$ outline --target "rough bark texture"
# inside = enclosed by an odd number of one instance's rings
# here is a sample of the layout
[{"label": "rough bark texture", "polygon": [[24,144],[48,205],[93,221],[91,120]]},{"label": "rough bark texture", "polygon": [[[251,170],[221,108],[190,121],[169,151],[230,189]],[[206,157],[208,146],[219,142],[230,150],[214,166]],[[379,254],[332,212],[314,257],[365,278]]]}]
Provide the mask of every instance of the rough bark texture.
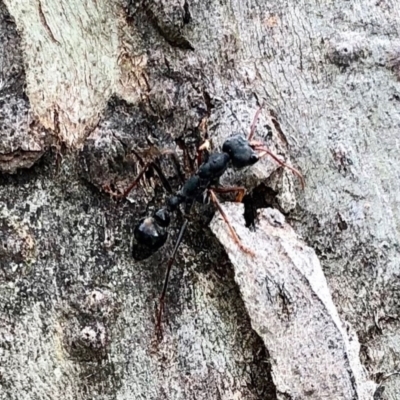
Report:
[{"label": "rough bark texture", "polygon": [[[399,179],[397,134],[400,123],[400,3],[393,1],[282,2],[161,0],[136,2],[130,1],[4,0],[0,5],[0,212],[0,396],[6,399],[131,399],[296,399],[330,392],[325,398],[372,398],[373,385],[366,378],[379,383],[374,399],[400,398],[399,361]],[[252,208],[275,207],[288,214],[286,219],[318,257],[327,282],[317,291],[304,284],[304,272],[288,267],[289,298],[302,289],[310,303],[294,302],[297,314],[275,308],[269,298],[248,296],[249,290],[258,285],[252,261],[229,250],[232,266],[221,244],[208,227],[213,215],[212,207],[197,205],[169,286],[163,341],[155,343],[154,310],[163,279],[164,267],[181,221],[175,219],[167,245],[148,260],[137,262],[132,257],[132,229],[139,219],[158,207],[167,197],[156,172],[150,171],[127,201],[113,201],[108,194],[124,190],[146,161],[157,160],[175,191],[180,183],[170,157],[158,157],[163,149],[176,149],[186,174],[190,173],[197,146],[208,136],[216,149],[232,131],[247,132],[259,103],[265,107],[256,133],[274,152],[294,161],[306,177],[307,187],[302,193],[292,175],[266,158],[248,171],[227,174],[223,183],[243,183],[251,194],[245,199],[247,221],[252,221]],[[318,304],[330,328],[318,330],[316,316],[309,321],[317,340],[306,340],[303,354],[321,355],[321,369],[313,377],[317,358],[301,359],[302,348],[295,346],[288,325]],[[257,261],[265,276],[281,270],[268,269],[268,259],[288,237],[276,242],[273,227],[255,221],[260,249]],[[329,343],[333,342],[338,370],[337,385],[325,385]],[[306,377],[312,376],[313,388],[292,374],[284,377],[282,370],[292,353]],[[273,321],[289,318],[289,323],[263,331],[259,309]],[[227,208],[238,232],[244,232],[236,208]],[[354,329],[362,346],[360,354],[348,348],[349,339],[355,342]],[[218,237],[228,250],[233,242],[223,232]],[[316,259],[304,261],[321,276]],[[301,258],[304,250],[295,248],[292,259]],[[338,318],[353,327],[343,331]],[[364,378],[357,355],[368,373]]]},{"label": "rough bark texture", "polygon": [[260,213],[256,232],[249,232],[244,223],[242,206],[230,204],[226,211],[231,217],[232,224],[246,247],[254,252],[255,256],[251,257],[238,250],[237,244],[233,242],[222,218],[218,218],[211,225],[213,231],[226,248],[235,270],[235,279],[239,287],[254,328],[263,340],[270,353],[272,373],[279,398],[336,399],[372,398],[375,388],[373,382],[366,382],[365,375],[359,359],[359,343],[342,324],[336,309],[330,296],[328,287],[319,262],[314,251],[302,243],[293,231],[285,222],[284,216],[276,210],[269,208]]}]

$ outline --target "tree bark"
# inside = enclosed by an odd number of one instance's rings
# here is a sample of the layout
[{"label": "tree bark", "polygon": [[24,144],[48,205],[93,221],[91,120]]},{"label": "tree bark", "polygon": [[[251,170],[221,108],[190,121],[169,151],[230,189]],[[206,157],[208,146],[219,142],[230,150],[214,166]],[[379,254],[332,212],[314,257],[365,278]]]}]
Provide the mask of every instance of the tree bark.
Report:
[{"label": "tree bark", "polygon": [[[400,122],[400,3],[392,1],[284,2],[159,0],[147,1],[0,0],[0,370],[1,398],[144,399],[398,399],[400,391],[399,364],[399,199],[397,130]],[[183,243],[180,247],[168,290],[162,342],[155,340],[155,312],[168,258],[182,220],[175,217],[166,246],[146,260],[134,261],[133,229],[139,220],[161,206],[168,196],[156,171],[151,168],[127,199],[116,201],[111,195],[125,190],[147,162],[156,161],[174,191],[181,185],[172,157],[160,155],[166,149],[176,151],[186,177],[194,171],[197,146],[208,137],[216,151],[233,132],[247,134],[258,106],[263,110],[255,135],[283,159],[299,168],[307,181],[303,192],[292,174],[267,157],[246,171],[229,171],[221,182],[228,185],[244,185],[249,193],[244,200],[247,221],[254,219],[255,233],[244,226],[242,208],[229,204],[224,208],[243,242],[257,253],[254,259],[238,250],[225,225],[215,215],[211,205],[196,205]]]}]

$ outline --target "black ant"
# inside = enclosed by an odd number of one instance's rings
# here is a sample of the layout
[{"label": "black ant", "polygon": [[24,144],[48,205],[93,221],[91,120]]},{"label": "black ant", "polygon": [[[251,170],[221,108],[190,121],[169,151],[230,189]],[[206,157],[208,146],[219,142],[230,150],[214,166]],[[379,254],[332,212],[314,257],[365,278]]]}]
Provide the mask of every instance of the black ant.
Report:
[{"label": "black ant", "polygon": [[[195,173],[186,181],[178,192],[169,197],[164,207],[156,211],[152,216],[142,219],[134,229],[134,235],[139,245],[147,248],[149,256],[163,246],[166,241],[172,212],[178,211],[180,206],[184,205],[184,214],[188,215],[191,211],[195,201],[203,203],[208,199],[214,204],[226,223],[234,240],[242,251],[254,257],[254,253],[243,245],[222,208],[216,194],[221,193],[237,193],[236,201],[241,202],[245,194],[245,187],[219,187],[219,179],[231,165],[234,169],[240,169],[254,165],[263,157],[267,155],[271,156],[278,164],[291,170],[300,180],[302,188],[304,188],[304,179],[300,172],[282,161],[261,142],[253,140],[257,121],[261,111],[260,107],[256,113],[247,138],[237,134],[230,137],[223,143],[222,152],[215,152],[210,154],[207,160],[200,165]],[[161,323],[167,287],[172,266],[177,252],[188,224],[189,219],[185,218],[178,235],[172,254],[169,259],[157,314],[156,329],[161,334]],[[128,195],[130,191],[137,183],[139,178],[144,174],[144,169],[140,175],[124,193],[124,197]],[[199,165],[201,158],[201,151],[208,149],[208,141],[199,148],[198,157]]]}]

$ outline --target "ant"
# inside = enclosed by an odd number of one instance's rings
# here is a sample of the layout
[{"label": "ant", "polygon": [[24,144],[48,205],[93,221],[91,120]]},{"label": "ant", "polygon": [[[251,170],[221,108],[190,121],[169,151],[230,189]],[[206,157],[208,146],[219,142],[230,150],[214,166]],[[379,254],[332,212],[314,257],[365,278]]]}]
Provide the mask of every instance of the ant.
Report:
[{"label": "ant", "polygon": [[[222,151],[209,154],[207,160],[200,164],[201,160],[201,152],[210,148],[208,140],[198,149],[198,169],[183,185],[179,191],[169,197],[163,207],[157,210],[154,214],[139,221],[134,230],[134,235],[139,245],[147,249],[149,256],[163,246],[166,241],[172,213],[180,210],[180,206],[184,206],[184,215],[189,216],[195,202],[204,203],[209,198],[220,213],[228,227],[233,239],[241,250],[253,258],[254,253],[243,245],[223,209],[217,197],[216,193],[236,193],[236,201],[241,202],[245,194],[245,187],[219,187],[219,180],[229,167],[240,169],[251,166],[267,155],[271,156],[278,164],[289,169],[299,178],[302,188],[305,186],[303,175],[296,169],[283,162],[261,142],[253,140],[256,125],[262,109],[260,106],[255,115],[247,139],[239,134],[232,135],[223,143]],[[181,227],[172,253],[168,261],[164,283],[160,297],[156,320],[156,326],[157,332],[162,333],[161,324],[170,272],[188,224],[188,219],[186,217]],[[131,186],[125,191],[124,196],[128,194],[138,182],[138,177]]]}]

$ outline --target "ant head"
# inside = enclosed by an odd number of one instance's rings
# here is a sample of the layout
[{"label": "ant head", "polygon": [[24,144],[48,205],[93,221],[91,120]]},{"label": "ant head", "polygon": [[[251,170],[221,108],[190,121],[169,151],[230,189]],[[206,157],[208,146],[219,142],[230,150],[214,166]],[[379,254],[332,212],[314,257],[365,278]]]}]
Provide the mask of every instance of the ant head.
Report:
[{"label": "ant head", "polygon": [[222,148],[222,151],[230,156],[231,161],[234,168],[240,169],[255,164],[259,159],[257,155],[251,146],[248,140],[239,134],[236,134],[225,141]]}]

